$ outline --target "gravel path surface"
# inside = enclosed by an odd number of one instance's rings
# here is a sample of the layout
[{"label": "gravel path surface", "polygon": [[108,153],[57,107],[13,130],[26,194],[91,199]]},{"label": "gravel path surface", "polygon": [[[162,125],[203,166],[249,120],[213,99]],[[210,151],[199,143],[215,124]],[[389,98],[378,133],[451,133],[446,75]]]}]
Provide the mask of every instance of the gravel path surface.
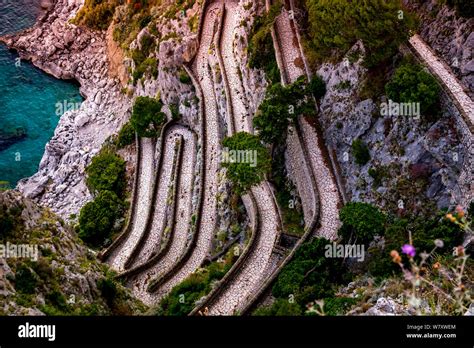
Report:
[{"label": "gravel path surface", "polygon": [[[305,144],[310,153],[311,165],[317,185],[320,197],[321,209],[320,215],[321,225],[318,231],[318,235],[333,239],[337,236],[337,231],[340,225],[338,217],[338,208],[340,205],[340,199],[336,183],[330,169],[323,156],[319,143],[318,136],[314,129],[303,119],[301,119],[303,138]],[[284,69],[290,83],[295,81],[299,77],[304,74],[304,67],[296,36],[291,27],[290,20],[287,11],[283,11],[281,15],[277,18],[275,28],[279,38],[279,43],[283,58]],[[298,166],[298,163],[293,163],[292,167]],[[299,186],[299,193],[303,189]],[[289,160],[295,160],[291,156]]]},{"label": "gravel path surface", "polygon": [[423,60],[429,67],[432,72],[441,80],[443,84],[451,93],[458,105],[462,109],[461,111],[466,119],[466,122],[471,129],[474,125],[474,103],[464,90],[463,88],[451,71],[447,68],[445,63],[435,55],[431,49],[423,40],[420,36],[416,34],[410,38],[409,42]]},{"label": "gravel path surface", "polygon": [[205,107],[206,127],[205,125],[206,135],[206,176],[204,186],[204,196],[202,220],[196,245],[191,256],[180,270],[169,280],[164,283],[156,292],[149,294],[145,301],[149,303],[155,303],[167,294],[175,286],[181,282],[197,269],[210,251],[212,238],[213,238],[216,224],[216,212],[217,206],[216,202],[217,186],[218,179],[217,176],[220,166],[220,150],[218,117],[213,85],[208,66],[208,56],[214,35],[214,28],[218,14],[218,3],[209,4],[205,17],[202,34],[200,47],[194,64],[193,69],[202,87]]},{"label": "gravel path surface", "polygon": [[137,193],[139,198],[137,201],[136,213],[134,217],[133,228],[129,235],[120,248],[115,249],[108,259],[110,266],[117,271],[123,271],[125,262],[131,253],[135,245],[138,241],[144,230],[147,214],[148,216],[151,200],[152,182],[154,178],[154,143],[152,139],[148,138],[141,138],[140,140],[142,149],[139,163],[140,169],[138,188],[138,192]]},{"label": "gravel path surface", "polygon": [[178,189],[178,200],[176,222],[174,234],[174,238],[169,240],[170,248],[158,264],[134,277],[131,282],[133,293],[145,303],[150,305],[155,302],[154,296],[147,291],[148,281],[170,268],[184,252],[188,238],[188,232],[190,227],[191,215],[192,183],[193,185],[195,156],[196,152],[196,142],[193,133],[187,128],[180,126],[174,126],[168,132],[166,136],[165,150],[163,161],[163,176],[158,183],[157,189],[158,191],[155,203],[157,206],[153,220],[151,232],[139,255],[137,264],[141,263],[149,258],[152,252],[159,250],[159,245],[166,222],[165,211],[168,205],[173,204],[173,202],[167,202],[168,195],[172,179],[171,176],[173,162],[175,155],[175,144],[177,139],[182,136],[184,149],[183,151],[182,164],[180,176],[180,185]]},{"label": "gravel path surface", "polygon": [[[255,241],[256,247],[244,264],[237,271],[231,282],[221,295],[208,307],[210,315],[231,315],[243,304],[248,295],[259,286],[264,279],[267,267],[271,257],[273,248],[278,232],[279,221],[275,203],[266,182],[251,190],[257,204],[259,218],[261,222],[259,231],[253,231],[260,235]],[[233,118],[236,132],[245,131],[250,133],[248,109],[245,104],[234,53],[235,32],[242,20],[236,4],[227,2],[220,49],[223,57],[224,69],[229,81],[229,93],[231,98],[232,110],[229,114]]]}]

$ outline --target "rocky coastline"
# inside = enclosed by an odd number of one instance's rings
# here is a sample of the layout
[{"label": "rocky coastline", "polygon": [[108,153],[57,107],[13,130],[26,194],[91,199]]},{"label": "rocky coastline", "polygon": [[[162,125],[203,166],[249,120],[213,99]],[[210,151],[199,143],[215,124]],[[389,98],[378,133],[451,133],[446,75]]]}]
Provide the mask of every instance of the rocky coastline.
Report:
[{"label": "rocky coastline", "polygon": [[121,93],[122,86],[119,79],[111,73],[107,51],[106,33],[94,32],[86,28],[76,26],[70,23],[84,2],[79,0],[58,0],[43,6],[46,10],[33,27],[18,33],[1,37],[0,41],[6,44],[9,48],[17,51],[21,59],[31,61],[35,66],[59,79],[76,80],[80,85],[80,93],[85,99],[80,108],[68,111],[62,115],[52,138],[48,143],[36,174],[19,182],[17,188],[24,196],[50,208],[61,217],[66,219],[78,214],[80,208],[92,198],[85,184],[85,169],[90,160],[100,149],[105,140],[113,134],[118,132],[123,124],[128,118],[131,106],[130,99]]}]

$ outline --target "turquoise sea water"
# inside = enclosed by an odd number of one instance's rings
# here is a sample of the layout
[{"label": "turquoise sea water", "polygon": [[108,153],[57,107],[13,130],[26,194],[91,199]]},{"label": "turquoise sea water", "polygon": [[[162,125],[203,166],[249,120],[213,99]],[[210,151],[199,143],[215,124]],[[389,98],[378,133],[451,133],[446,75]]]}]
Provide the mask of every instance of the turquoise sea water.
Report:
[{"label": "turquoise sea water", "polygon": [[[58,80],[44,73],[27,62],[21,60],[21,66],[16,66],[18,56],[14,53],[9,51],[4,45],[0,44],[0,134],[5,136],[25,131],[27,136],[0,151],[0,181],[8,181],[11,187],[14,187],[19,179],[30,176],[36,172],[44,151],[45,145],[51,138],[61,115],[56,115],[56,107],[57,103],[82,101],[79,91],[79,86],[69,82]],[[0,35],[11,33],[33,25],[39,13],[39,0],[0,0]]]}]

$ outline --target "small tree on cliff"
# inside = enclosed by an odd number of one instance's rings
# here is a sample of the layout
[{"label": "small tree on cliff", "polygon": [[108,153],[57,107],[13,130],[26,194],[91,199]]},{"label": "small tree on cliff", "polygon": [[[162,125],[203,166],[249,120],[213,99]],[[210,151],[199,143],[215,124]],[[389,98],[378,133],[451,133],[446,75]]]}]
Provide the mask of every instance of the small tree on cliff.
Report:
[{"label": "small tree on cliff", "polygon": [[153,98],[147,97],[138,97],[135,102],[130,122],[140,137],[153,137],[157,136],[162,126],[166,119],[166,115],[161,110],[163,106],[162,102]]}]

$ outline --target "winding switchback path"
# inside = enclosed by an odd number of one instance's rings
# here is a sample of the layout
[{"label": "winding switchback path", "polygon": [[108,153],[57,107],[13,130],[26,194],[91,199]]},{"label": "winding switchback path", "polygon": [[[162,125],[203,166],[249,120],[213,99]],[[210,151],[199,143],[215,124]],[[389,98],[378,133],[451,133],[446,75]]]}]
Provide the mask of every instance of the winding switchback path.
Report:
[{"label": "winding switchback path", "polygon": [[132,267],[129,273],[137,273],[129,279],[129,283],[135,295],[147,304],[153,304],[155,300],[147,290],[148,281],[158,274],[167,271],[183,253],[187,244],[191,218],[192,182],[193,184],[196,147],[196,140],[194,135],[188,128],[174,124],[164,135],[165,140],[162,151],[161,167],[157,179],[153,204],[151,211],[150,222],[135,250],[136,255],[131,263]]},{"label": "winding switchback path", "polygon": [[[267,268],[271,258],[274,245],[278,237],[281,223],[276,202],[269,186],[268,182],[264,182],[251,189],[244,201],[250,199],[254,201],[256,206],[255,218],[259,219],[257,230],[251,232],[257,235],[248,242],[253,244],[248,245],[239,259],[222,281],[208,299],[201,307],[205,307],[209,315],[232,315],[243,306],[247,297],[258,288],[265,278]],[[219,50],[221,70],[224,75],[224,83],[228,100],[227,106],[229,136],[236,132],[251,132],[250,122],[238,69],[234,53],[234,42],[236,38],[236,30],[240,24],[241,18],[236,1],[225,1],[221,7],[221,32],[216,41],[216,45]]]},{"label": "winding switchback path", "polygon": [[193,238],[194,242],[175,263],[172,267],[157,277],[158,281],[148,288],[147,301],[156,303],[160,299],[170,292],[172,288],[180,283],[197,269],[198,269],[209,253],[216,226],[217,206],[217,201],[216,197],[218,185],[218,174],[220,166],[220,146],[218,117],[216,99],[208,59],[208,55],[213,42],[219,10],[217,3],[211,3],[205,11],[199,50],[193,64],[193,71],[189,71],[200,95],[204,108],[201,121],[204,122],[203,149],[204,172],[202,174],[204,178],[202,208],[196,219],[196,234]]}]

